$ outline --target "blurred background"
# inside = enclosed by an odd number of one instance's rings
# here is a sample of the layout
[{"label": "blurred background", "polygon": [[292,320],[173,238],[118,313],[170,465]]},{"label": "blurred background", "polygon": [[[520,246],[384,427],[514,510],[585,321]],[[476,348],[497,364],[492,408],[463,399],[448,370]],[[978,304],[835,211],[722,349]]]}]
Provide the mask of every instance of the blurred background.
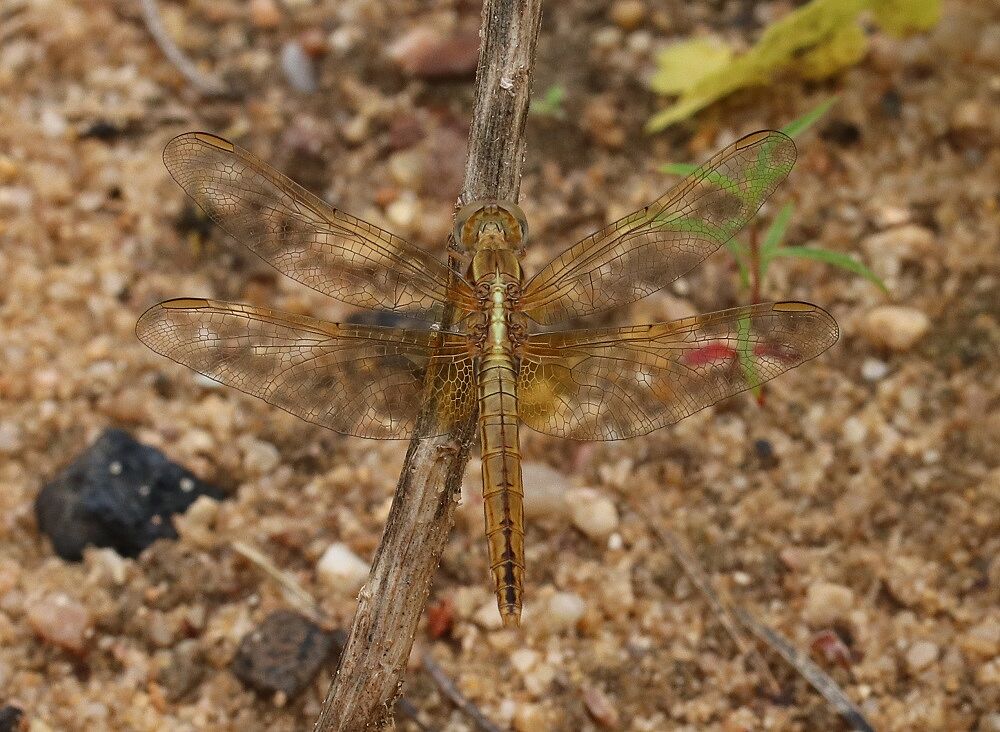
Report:
[{"label": "blurred background", "polygon": [[[530,274],[567,246],[665,192],[684,170],[745,133],[797,123],[798,164],[747,232],[680,282],[604,322],[653,322],[762,300],[809,299],[835,314],[843,337],[829,352],[751,395],[741,395],[648,437],[613,443],[575,443],[524,431],[528,567],[523,631],[501,631],[487,574],[478,463],[470,462],[459,518],[438,573],[417,644],[501,730],[807,730],[848,728],[796,673],[766,652],[784,692],[773,698],[648,522],[651,516],[684,537],[721,592],[777,630],[837,681],[877,730],[1000,730],[1000,385],[995,368],[1000,351],[1000,9],[994,2],[564,1],[544,7],[520,203],[531,227],[525,270]],[[348,626],[386,517],[406,444],[342,437],[196,375],[139,345],[132,328],[145,308],[167,297],[207,295],[342,321],[353,311],[274,272],[210,224],[169,177],[159,157],[168,139],[187,130],[205,130],[231,138],[329,202],[442,255],[462,177],[478,46],[477,2],[340,0],[111,0],[3,0],[0,8],[0,730],[287,730],[311,728],[336,661],[336,629]],[[475,722],[452,706],[415,659],[404,693],[417,714],[399,716],[400,729],[472,730]],[[253,547],[317,599],[324,622],[306,618],[234,540]]]}]

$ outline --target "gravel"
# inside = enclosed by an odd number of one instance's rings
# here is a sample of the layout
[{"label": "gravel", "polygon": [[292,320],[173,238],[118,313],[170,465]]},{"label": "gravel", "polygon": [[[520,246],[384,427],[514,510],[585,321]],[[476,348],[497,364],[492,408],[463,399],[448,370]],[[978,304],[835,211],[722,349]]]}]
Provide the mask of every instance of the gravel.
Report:
[{"label": "gravel", "polygon": [[[836,315],[844,336],[828,353],[767,385],[760,400],[744,395],[636,440],[585,445],[524,430],[527,570],[523,629],[502,629],[488,578],[479,475],[471,462],[460,513],[432,588],[431,602],[455,601],[451,633],[417,639],[485,715],[516,730],[586,730],[615,718],[624,730],[835,729],[841,722],[813,692],[781,670],[782,697],[772,701],[646,521],[661,521],[686,539],[719,587],[809,653],[811,639],[830,629],[848,650],[814,657],[881,730],[970,732],[998,728],[1000,531],[996,354],[1000,348],[1000,233],[996,224],[996,71],[1000,20],[992,4],[947,1],[937,29],[902,40],[875,31],[867,59],[833,80],[807,85],[787,78],[725,101],[666,134],[648,136],[642,126],[662,103],[644,87],[659,48],[679,38],[712,33],[746,46],[788,4],[618,3],[548,3],[534,89],[565,89],[558,113],[530,115],[520,198],[531,228],[524,269],[531,275],[566,246],[655,199],[675,180],[658,171],[668,161],[699,161],[746,131],[785,124],[838,92],[830,118],[797,140],[799,163],[762,213],[763,226],[786,201],[796,204],[787,242],[836,250],[861,258],[885,279],[890,291],[823,263],[782,258],[770,264],[762,298],[812,300]],[[19,708],[32,732],[108,730],[300,731],[313,725],[329,678],[321,671],[295,695],[249,689],[229,671],[243,639],[290,603],[276,583],[229,548],[234,539],[253,546],[308,589],[337,628],[348,626],[382,528],[407,444],[343,438],[191,373],[145,349],[133,336],[138,314],[167,296],[219,297],[345,322],[357,313],[271,272],[194,214],[159,159],[167,139],[189,129],[228,135],[346,211],[391,229],[442,257],[464,162],[478,15],[474,4],[345,2],[161,3],[164,25],[195,63],[241,90],[243,98],[202,98],[162,56],[131,4],[13,3],[0,14],[0,448],[0,703]],[[121,429],[206,485],[226,488],[173,515],[177,536],[134,549],[73,545],[74,562],[57,555],[34,518],[34,503],[47,479],[58,475],[109,428]],[[746,303],[728,255],[720,251],[676,285],[623,312],[574,327],[656,321]],[[414,669],[404,689],[431,729],[461,732],[469,723]],[[615,507],[615,529],[596,539],[575,526],[567,496],[583,486]],[[317,91],[298,92],[282,70],[282,48],[298,45]],[[318,567],[333,543],[349,548],[354,579],[328,581]],[[420,28],[424,54],[393,59],[389,47]],[[837,130],[846,147],[817,134]],[[764,439],[777,465],[756,447]]]}]

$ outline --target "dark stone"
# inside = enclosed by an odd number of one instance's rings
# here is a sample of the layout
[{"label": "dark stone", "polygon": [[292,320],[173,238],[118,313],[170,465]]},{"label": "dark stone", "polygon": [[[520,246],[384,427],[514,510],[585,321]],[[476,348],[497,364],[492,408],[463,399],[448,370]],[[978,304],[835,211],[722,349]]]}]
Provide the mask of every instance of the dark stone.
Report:
[{"label": "dark stone", "polygon": [[220,500],[224,495],[219,489],[200,480],[184,468],[170,461],[160,451],[135,441],[125,430],[109,429],[58,476],[43,487],[35,502],[35,511],[40,530],[50,538],[57,554],[64,559],[78,561],[87,545],[114,548],[121,556],[134,557],[159,538],[177,538],[171,518],[174,514],[183,513],[201,494]]},{"label": "dark stone", "polygon": [[231,665],[232,672],[247,686],[265,694],[282,693],[291,698],[303,690],[313,679],[329,658],[334,645],[335,634],[324,630],[301,614],[288,610],[279,610],[270,614],[261,624],[242,639]]},{"label": "dark stone", "polygon": [[754,453],[760,465],[765,469],[772,469],[778,466],[780,461],[774,450],[773,444],[768,439],[758,439],[754,441]]},{"label": "dark stone", "polygon": [[902,116],[903,99],[896,89],[890,87],[882,96],[880,100],[880,106],[884,114],[891,119],[898,119]]},{"label": "dark stone", "polygon": [[847,147],[855,145],[859,143],[861,138],[861,130],[859,126],[853,123],[842,120],[831,120],[819,133],[821,138],[828,141],[843,147]]},{"label": "dark stone", "polygon": [[205,674],[206,663],[197,640],[191,639],[185,639],[179,643],[171,650],[169,663],[162,668],[158,674],[158,681],[164,689],[168,700],[175,702],[180,701],[200,684]]},{"label": "dark stone", "polygon": [[22,710],[12,705],[8,705],[0,708],[0,732],[18,732],[22,727],[21,723],[23,719],[24,714]]},{"label": "dark stone", "polygon": [[95,139],[106,142],[110,142],[116,139],[123,131],[111,122],[104,120],[97,120],[88,125],[80,134],[80,139]]}]

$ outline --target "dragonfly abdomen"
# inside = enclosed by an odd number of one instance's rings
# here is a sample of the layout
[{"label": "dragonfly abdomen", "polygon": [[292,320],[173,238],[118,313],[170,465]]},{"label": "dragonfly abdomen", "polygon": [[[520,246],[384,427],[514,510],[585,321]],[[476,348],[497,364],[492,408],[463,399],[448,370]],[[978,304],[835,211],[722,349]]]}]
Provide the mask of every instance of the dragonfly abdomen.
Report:
[{"label": "dragonfly abdomen", "polygon": [[518,436],[516,377],[513,362],[509,355],[491,354],[481,361],[479,376],[480,428],[485,518],[491,572],[493,576],[499,610],[505,626],[519,625],[524,568],[523,493]]}]

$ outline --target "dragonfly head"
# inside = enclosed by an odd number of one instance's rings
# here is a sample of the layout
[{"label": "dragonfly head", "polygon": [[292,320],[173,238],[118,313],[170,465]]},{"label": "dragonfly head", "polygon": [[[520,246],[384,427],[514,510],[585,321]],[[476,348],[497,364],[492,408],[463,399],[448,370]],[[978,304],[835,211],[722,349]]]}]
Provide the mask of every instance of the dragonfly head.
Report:
[{"label": "dragonfly head", "polygon": [[474,201],[463,207],[456,216],[454,234],[455,240],[472,253],[482,249],[507,249],[522,254],[527,238],[527,225],[524,213],[516,204],[505,201]]}]

